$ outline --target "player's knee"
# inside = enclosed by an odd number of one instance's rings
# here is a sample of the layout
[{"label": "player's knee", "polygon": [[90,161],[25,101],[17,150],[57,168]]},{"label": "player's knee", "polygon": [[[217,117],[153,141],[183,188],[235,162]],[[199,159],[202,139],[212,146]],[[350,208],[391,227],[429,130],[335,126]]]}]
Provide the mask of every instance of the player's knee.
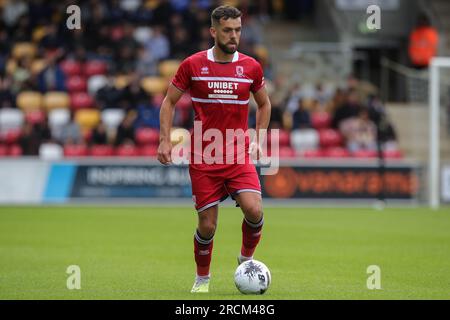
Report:
[{"label": "player's knee", "polygon": [[215,233],[216,229],[216,224],[210,221],[202,221],[199,225],[199,230],[201,234],[201,236],[208,239],[213,237]]},{"label": "player's knee", "polygon": [[246,208],[245,212],[245,216],[247,220],[253,223],[258,223],[261,219],[263,214],[262,207],[261,205],[257,204],[256,204]]}]

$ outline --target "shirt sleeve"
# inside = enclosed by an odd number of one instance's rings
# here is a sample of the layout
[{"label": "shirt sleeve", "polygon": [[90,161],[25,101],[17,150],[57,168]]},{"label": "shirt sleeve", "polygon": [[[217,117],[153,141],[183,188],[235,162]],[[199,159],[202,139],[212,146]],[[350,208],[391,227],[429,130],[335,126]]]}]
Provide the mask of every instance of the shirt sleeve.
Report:
[{"label": "shirt sleeve", "polygon": [[182,91],[185,91],[189,89],[191,84],[190,68],[190,64],[188,59],[185,59],[180,65],[177,71],[177,72],[172,80],[172,84],[176,87]]},{"label": "shirt sleeve", "polygon": [[251,92],[254,93],[258,92],[265,84],[263,71],[261,66],[259,62],[256,62],[255,75],[253,79],[253,82],[250,89],[251,89]]}]

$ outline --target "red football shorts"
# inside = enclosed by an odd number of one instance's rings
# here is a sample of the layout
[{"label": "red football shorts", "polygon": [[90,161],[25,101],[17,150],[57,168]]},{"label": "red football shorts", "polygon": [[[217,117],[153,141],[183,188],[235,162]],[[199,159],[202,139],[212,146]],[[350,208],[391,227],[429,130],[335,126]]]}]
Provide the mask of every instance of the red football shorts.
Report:
[{"label": "red football shorts", "polygon": [[199,213],[222,202],[230,195],[234,200],[233,196],[242,192],[253,192],[261,194],[261,187],[258,175],[255,166],[251,163],[246,164],[238,164],[223,166],[221,165],[216,168],[209,166],[205,171],[191,165],[189,169],[192,185],[192,196],[196,209]]}]

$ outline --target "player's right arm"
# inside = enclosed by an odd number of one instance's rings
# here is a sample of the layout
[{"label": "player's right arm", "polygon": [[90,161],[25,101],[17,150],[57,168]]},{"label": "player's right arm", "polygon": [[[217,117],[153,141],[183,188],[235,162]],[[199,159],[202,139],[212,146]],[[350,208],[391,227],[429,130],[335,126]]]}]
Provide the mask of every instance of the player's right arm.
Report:
[{"label": "player's right arm", "polygon": [[183,94],[183,92],[171,83],[169,86],[167,93],[162,103],[160,110],[160,142],[158,150],[158,159],[161,163],[165,165],[171,163],[171,157],[172,145],[170,135],[170,133],[172,126],[175,106],[176,104]]}]

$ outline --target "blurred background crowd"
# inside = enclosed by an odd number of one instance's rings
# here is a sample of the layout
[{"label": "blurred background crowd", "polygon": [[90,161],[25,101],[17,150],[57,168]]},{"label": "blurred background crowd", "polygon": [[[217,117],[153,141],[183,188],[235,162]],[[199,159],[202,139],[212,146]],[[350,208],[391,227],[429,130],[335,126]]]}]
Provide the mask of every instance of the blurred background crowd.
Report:
[{"label": "blurred background crowd", "polygon": [[[22,1],[0,1],[0,156],[20,156],[25,155],[46,157],[97,156],[156,156],[159,139],[159,108],[168,85],[180,62],[192,53],[210,48],[213,44],[209,31],[211,10],[224,1],[200,0],[194,1],[179,0],[45,1],[40,0]],[[278,1],[263,0],[259,1],[225,1],[239,7],[243,13],[243,31],[239,51],[256,58],[263,66],[273,107],[270,128],[280,129],[280,156],[289,158],[312,157],[353,157],[372,158],[377,156],[380,146],[387,157],[401,158],[395,130],[388,118],[376,87],[351,75],[338,86],[330,87],[323,83],[305,83],[288,81],[277,76],[277,66],[265,41],[263,27],[269,20],[305,20],[314,5],[314,1]],[[193,112],[189,96],[185,95],[177,105],[174,126],[190,129],[193,124]],[[81,9],[81,29],[69,30],[66,25],[67,7],[75,2]],[[248,126],[254,127],[256,119],[255,105],[252,101]]]}]

